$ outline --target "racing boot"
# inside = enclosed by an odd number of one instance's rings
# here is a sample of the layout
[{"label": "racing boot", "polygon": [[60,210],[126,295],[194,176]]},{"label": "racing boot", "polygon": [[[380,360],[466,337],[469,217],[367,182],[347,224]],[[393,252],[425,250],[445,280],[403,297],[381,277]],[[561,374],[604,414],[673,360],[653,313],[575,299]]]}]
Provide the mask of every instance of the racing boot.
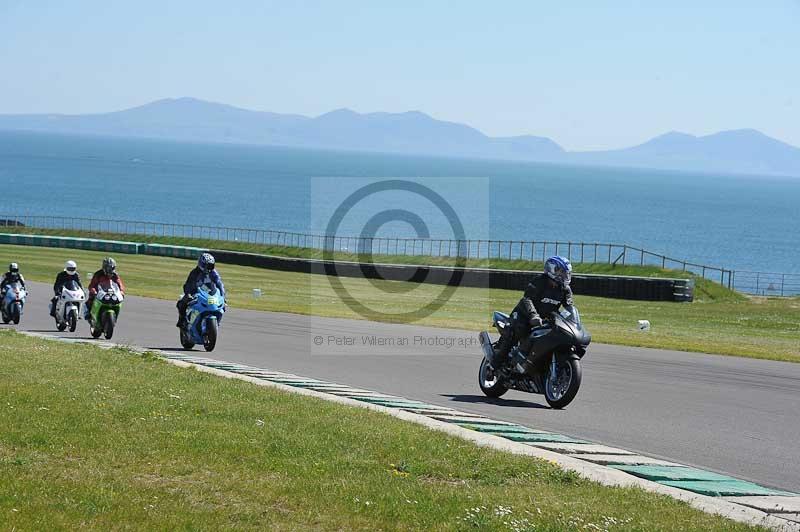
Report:
[{"label": "racing boot", "polygon": [[178,320],[176,324],[176,327],[183,329],[186,327],[187,323],[185,312],[180,309],[179,310],[179,315]]},{"label": "racing boot", "polygon": [[491,361],[491,365],[496,369],[500,368],[505,363],[509,360],[509,354],[514,344],[514,336],[511,327],[506,327],[503,331],[495,349],[493,350],[494,355]]}]

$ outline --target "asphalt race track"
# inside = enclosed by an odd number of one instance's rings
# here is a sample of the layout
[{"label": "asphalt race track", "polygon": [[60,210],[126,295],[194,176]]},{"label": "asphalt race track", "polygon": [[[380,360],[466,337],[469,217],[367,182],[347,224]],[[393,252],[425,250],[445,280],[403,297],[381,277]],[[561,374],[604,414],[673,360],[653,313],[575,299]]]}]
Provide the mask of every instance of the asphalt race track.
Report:
[{"label": "asphalt race track", "polygon": [[[575,401],[563,411],[549,410],[543,397],[513,391],[497,401],[484,398],[477,384],[477,370],[482,355],[474,332],[231,309],[226,315],[216,350],[209,357],[390,393],[549,430],[711,470],[781,489],[800,492],[800,364],[593,344],[583,362],[583,384]],[[129,296],[125,302],[113,341],[160,349],[179,349],[174,302]],[[20,329],[88,339],[88,324],[80,320],[76,333],[56,333],[54,321],[47,315],[47,302],[53,292],[49,284],[29,283],[31,291]]]}]

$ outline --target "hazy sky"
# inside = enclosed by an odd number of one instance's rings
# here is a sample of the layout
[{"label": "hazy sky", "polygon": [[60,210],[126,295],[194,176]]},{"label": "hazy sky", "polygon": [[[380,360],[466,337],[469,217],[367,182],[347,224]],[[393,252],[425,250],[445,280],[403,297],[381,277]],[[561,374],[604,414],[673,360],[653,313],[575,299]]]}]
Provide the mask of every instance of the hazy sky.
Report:
[{"label": "hazy sky", "polygon": [[314,115],[345,106],[361,112],[421,110],[437,118],[467,123],[491,135],[535,134],[549,136],[571,150],[629,146],[671,129],[702,135],[719,130],[752,127],[800,147],[800,0],[731,1],[672,1],[604,2],[506,1],[284,1],[42,1],[0,0],[0,113],[62,112],[81,113],[116,110],[167,97],[192,96],[253,109]]}]

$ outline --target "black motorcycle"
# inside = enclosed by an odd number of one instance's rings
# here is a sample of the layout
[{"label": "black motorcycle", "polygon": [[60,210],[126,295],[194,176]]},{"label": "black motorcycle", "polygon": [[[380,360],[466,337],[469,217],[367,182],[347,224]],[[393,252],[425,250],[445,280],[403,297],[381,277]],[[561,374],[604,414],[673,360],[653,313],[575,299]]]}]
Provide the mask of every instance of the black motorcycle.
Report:
[{"label": "black motorcycle", "polygon": [[[526,342],[519,342],[511,349],[507,360],[496,361],[496,368],[492,363],[498,342],[492,342],[486,330],[480,333],[479,338],[484,354],[479,371],[479,385],[485,395],[494,398],[500,397],[510,389],[544,395],[547,402],[552,408],[560,409],[568,405],[575,397],[580,386],[582,374],[581,361],[591,340],[591,335],[583,328],[577,308],[569,305],[554,313],[541,327],[534,328]],[[510,316],[496,310],[493,314],[493,325],[501,335],[512,326]]]}]

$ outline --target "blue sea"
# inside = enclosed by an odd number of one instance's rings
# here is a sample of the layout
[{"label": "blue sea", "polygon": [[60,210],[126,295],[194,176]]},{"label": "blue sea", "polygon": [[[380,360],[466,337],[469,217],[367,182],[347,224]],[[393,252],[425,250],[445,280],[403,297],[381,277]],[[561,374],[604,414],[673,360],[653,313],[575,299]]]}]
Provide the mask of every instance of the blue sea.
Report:
[{"label": "blue sea", "polygon": [[[413,236],[422,223],[432,238],[453,238],[453,215],[462,226],[467,239],[556,240],[628,244],[682,259],[726,268],[800,273],[800,178],[697,174],[648,170],[561,166],[535,163],[471,160],[220,144],[197,144],[155,140],[72,136],[0,131],[0,179],[5,184],[0,217],[17,214],[78,216],[302,231],[325,232],[337,211],[342,217],[336,233],[357,236],[369,225],[381,236]],[[380,190],[354,203],[351,209],[339,209],[346,198],[363,186],[392,179],[416,183],[453,208],[449,217],[432,198],[415,190]]]}]

